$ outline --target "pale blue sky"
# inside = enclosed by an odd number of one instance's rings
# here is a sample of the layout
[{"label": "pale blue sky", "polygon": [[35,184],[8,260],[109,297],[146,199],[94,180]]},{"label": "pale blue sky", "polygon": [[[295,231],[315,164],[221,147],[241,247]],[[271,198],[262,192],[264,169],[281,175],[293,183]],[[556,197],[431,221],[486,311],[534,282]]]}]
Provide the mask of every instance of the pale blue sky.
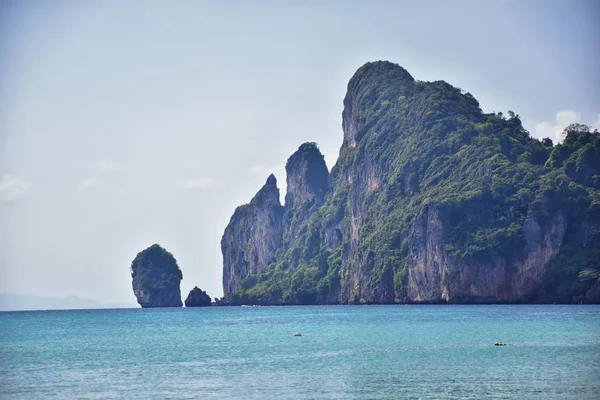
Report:
[{"label": "pale blue sky", "polygon": [[101,301],[134,303],[128,266],[138,251],[158,241],[175,255],[183,271],[182,296],[197,284],[213,297],[222,295],[220,237],[235,207],[248,201],[273,171],[284,189],[283,165],[290,154],[304,141],[317,141],[332,167],[342,141],[341,113],[346,84],[356,69],[368,61],[383,59],[401,64],[418,80],[444,80],[474,94],[486,112],[514,110],[534,136],[556,135],[567,123],[577,121],[599,126],[600,1],[484,1],[233,1],[215,2],[185,1],[4,1],[0,3],[0,292],[54,296],[76,295]]}]

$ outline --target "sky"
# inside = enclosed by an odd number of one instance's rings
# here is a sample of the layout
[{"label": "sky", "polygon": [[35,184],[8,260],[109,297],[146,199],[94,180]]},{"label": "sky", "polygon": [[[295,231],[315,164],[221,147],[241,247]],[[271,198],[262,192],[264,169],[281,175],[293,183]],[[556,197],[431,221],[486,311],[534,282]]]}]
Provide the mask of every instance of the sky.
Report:
[{"label": "sky", "polygon": [[341,113],[347,83],[358,67],[369,61],[388,60],[402,65],[419,81],[444,80],[473,94],[485,112],[516,111],[533,137],[559,139],[564,126],[576,121],[600,128],[600,2],[592,0],[404,1],[100,1],[0,1],[0,293],[81,297],[104,302],[134,303],[129,266],[138,252],[157,242],[174,254],[183,273],[182,297],[197,285],[213,297],[222,296],[220,238],[236,206],[247,203],[272,173],[276,174],[283,199],[285,188],[284,164],[302,142],[317,141],[330,168],[334,165],[342,142]]}]

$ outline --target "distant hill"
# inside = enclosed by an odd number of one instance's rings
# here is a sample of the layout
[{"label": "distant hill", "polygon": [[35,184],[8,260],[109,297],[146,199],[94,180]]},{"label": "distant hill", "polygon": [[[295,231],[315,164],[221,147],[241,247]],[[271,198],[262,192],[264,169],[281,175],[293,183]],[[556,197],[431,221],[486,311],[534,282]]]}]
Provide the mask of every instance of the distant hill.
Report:
[{"label": "distant hill", "polygon": [[137,308],[137,306],[132,304],[118,303],[103,303],[93,300],[81,298],[74,296],[70,296],[62,298],[52,297],[45,297],[30,295],[17,295],[0,293],[0,311],[40,310],[78,309],[93,309],[116,308]]}]

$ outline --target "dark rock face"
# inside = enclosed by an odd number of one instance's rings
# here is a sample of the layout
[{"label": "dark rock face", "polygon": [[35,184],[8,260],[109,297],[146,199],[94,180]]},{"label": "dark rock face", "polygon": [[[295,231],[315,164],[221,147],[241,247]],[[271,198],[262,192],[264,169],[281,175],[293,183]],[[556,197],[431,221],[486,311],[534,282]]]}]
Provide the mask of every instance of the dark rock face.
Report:
[{"label": "dark rock face", "polygon": [[223,257],[223,287],[225,296],[239,287],[241,281],[250,274],[256,274],[265,266],[273,261],[275,252],[281,243],[283,234],[283,227],[282,223],[284,210],[280,203],[276,177],[271,174],[264,185],[255,196],[250,203],[237,208],[224,232],[221,242],[221,246]]},{"label": "dark rock face", "polygon": [[314,211],[324,203],[325,195],[328,190],[328,179],[329,173],[322,154],[315,143],[304,143],[299,148],[287,161],[286,165],[287,185],[287,191],[285,199],[285,204],[286,212],[299,209]]},{"label": "dark rock face", "polygon": [[138,302],[143,308],[158,307],[182,307],[180,288],[180,283],[182,279],[182,274],[173,255],[157,244],[155,244],[137,254],[131,265],[132,283],[133,290]]},{"label": "dark rock face", "polygon": [[209,295],[204,291],[195,286],[190,292],[188,296],[185,301],[185,307],[200,307],[211,306],[211,299]]},{"label": "dark rock face", "polygon": [[300,226],[324,204],[329,187],[328,181],[329,173],[323,156],[315,143],[305,143],[286,161],[287,189],[285,200],[285,211],[283,220],[284,230],[284,247],[289,248],[296,240],[296,234]]},{"label": "dark rock face", "polygon": [[237,209],[222,239],[225,303],[260,304],[343,304],[416,302],[430,303],[596,302],[600,301],[599,286],[589,287],[576,282],[582,268],[600,271],[600,179],[600,134],[581,127],[568,132],[563,144],[557,145],[531,138],[516,114],[484,114],[473,96],[442,81],[418,83],[404,68],[389,62],[374,62],[361,66],[349,82],[342,115],[343,140],[338,159],[330,174],[315,143],[304,143],[286,162],[287,190],[284,208],[277,201],[254,201]]},{"label": "dark rock face", "polygon": [[587,291],[586,292],[584,296],[584,301],[587,303],[600,303],[600,282],[597,282],[594,286]]}]

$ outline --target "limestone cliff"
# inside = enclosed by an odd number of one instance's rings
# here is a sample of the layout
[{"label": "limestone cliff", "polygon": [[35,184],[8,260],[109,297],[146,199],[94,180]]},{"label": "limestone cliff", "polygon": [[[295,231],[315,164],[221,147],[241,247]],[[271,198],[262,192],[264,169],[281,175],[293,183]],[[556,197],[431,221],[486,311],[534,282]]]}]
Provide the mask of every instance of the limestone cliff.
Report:
[{"label": "limestone cliff", "polygon": [[182,307],[180,284],[183,276],[173,255],[156,243],[148,248],[138,253],[131,265],[132,285],[134,294],[142,308],[159,307]]},{"label": "limestone cliff", "polygon": [[451,255],[444,249],[443,236],[444,227],[437,209],[433,206],[428,206],[424,213],[425,217],[413,238],[409,252],[407,289],[405,300],[417,302],[451,302],[455,303],[474,302],[525,302],[534,300],[538,294],[546,265],[560,251],[566,230],[566,222],[560,211],[554,217],[544,230],[533,218],[528,219],[524,226],[525,250],[522,257],[505,257],[495,256],[476,262],[460,259]]},{"label": "limestone cliff", "polygon": [[274,260],[275,252],[281,244],[283,233],[283,214],[284,210],[280,203],[276,177],[271,174],[264,185],[253,198],[250,203],[237,208],[224,232],[221,242],[221,248],[223,256],[223,290],[226,295],[238,288],[242,279],[251,274],[257,274],[265,266],[269,264]]},{"label": "limestone cliff", "polygon": [[323,156],[315,143],[304,143],[299,148],[286,162],[286,188],[284,222],[285,247],[289,247],[297,238],[298,229],[324,204],[326,194],[328,190],[328,179],[329,173]]},{"label": "limestone cliff", "polygon": [[[303,144],[286,164],[287,192],[283,215],[273,230],[271,222],[236,212],[224,237],[231,237],[232,224],[270,234],[228,240],[223,248],[225,302],[271,304],[327,304],[412,302],[445,303],[592,301],[597,298],[597,286],[577,281],[580,270],[600,271],[600,186],[600,134],[582,125],[569,127],[563,144],[554,145],[548,138],[542,141],[532,138],[514,112],[484,114],[474,96],[442,81],[418,82],[404,68],[388,62],[374,62],[362,66],[350,80],[342,114],[343,141],[338,159],[330,174],[315,143]],[[230,257],[230,253],[245,252],[265,242],[264,237],[271,238],[267,258]]]}]

